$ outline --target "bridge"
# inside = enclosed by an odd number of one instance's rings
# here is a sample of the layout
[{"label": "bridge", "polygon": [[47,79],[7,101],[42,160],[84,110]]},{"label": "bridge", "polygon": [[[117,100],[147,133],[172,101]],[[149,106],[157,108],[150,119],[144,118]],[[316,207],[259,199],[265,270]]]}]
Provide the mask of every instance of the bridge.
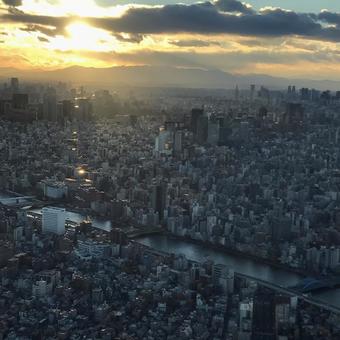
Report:
[{"label": "bridge", "polygon": [[[235,271],[235,277],[236,277],[257,282],[259,285],[264,286],[268,288],[291,297],[296,297],[300,300],[304,301],[312,305],[339,315],[340,315],[340,307],[334,306],[336,305],[331,305],[316,298],[303,293],[288,287],[283,286],[276,284],[251,276],[241,273]],[[165,257],[170,256],[170,253],[154,249],[154,248],[132,240],[131,243],[137,244],[145,249],[149,252],[154,254],[158,256],[163,256]],[[189,259],[189,262],[198,263],[195,261]],[[338,278],[339,282],[340,282],[340,277]]]},{"label": "bridge", "polygon": [[25,203],[27,203],[27,201],[35,199],[35,196],[14,196],[16,197],[12,197],[0,198],[0,203],[4,205],[19,205]]},{"label": "bridge", "polygon": [[304,293],[302,294],[310,293],[315,291],[332,289],[336,288],[340,286],[340,277],[327,277],[319,279],[311,278],[307,278],[302,281],[298,284],[296,286],[290,287],[290,289],[299,293]]}]

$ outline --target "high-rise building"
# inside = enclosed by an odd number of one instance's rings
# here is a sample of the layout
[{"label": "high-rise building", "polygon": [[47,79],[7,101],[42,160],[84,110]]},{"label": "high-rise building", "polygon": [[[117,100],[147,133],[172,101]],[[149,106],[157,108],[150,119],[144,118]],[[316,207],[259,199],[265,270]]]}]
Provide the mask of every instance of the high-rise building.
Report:
[{"label": "high-rise building", "polygon": [[254,297],[253,306],[253,311],[252,334],[252,340],[276,340],[276,332],[275,309],[275,292],[267,288],[260,286],[257,290]]},{"label": "high-rise building", "polygon": [[253,101],[254,99],[256,87],[253,83],[250,87],[250,100]]},{"label": "high-rise building", "polygon": [[24,94],[14,93],[12,97],[12,105],[13,109],[26,110],[28,105],[29,100],[28,98],[28,94]]},{"label": "high-rise building", "polygon": [[10,80],[10,84],[11,90],[14,94],[15,93],[19,91],[19,79],[17,78],[11,78]]},{"label": "high-rise building", "polygon": [[295,129],[298,128],[302,127],[304,119],[304,110],[303,106],[299,103],[288,103],[287,106],[285,114],[283,120],[284,125],[287,127]]},{"label": "high-rise building", "polygon": [[220,125],[218,120],[212,121],[214,120],[209,120],[208,125],[208,137],[207,139],[208,143],[214,145],[218,144],[219,140]]},{"label": "high-rise building", "polygon": [[238,101],[240,96],[239,97],[240,94],[238,84],[235,89],[235,95],[234,93],[235,97],[235,100]]},{"label": "high-rise building", "polygon": [[153,187],[152,196],[152,206],[155,212],[158,212],[159,215],[159,219],[162,220],[164,216],[164,210],[166,206],[167,188],[167,182],[166,184],[165,182],[160,184]]},{"label": "high-rise building", "polygon": [[183,132],[179,130],[174,133],[174,144],[173,149],[174,153],[176,156],[181,154],[183,149]]},{"label": "high-rise building", "polygon": [[44,93],[43,102],[43,113],[44,119],[51,121],[56,121],[57,119],[57,99],[56,92],[54,88],[49,88],[45,94]]},{"label": "high-rise building", "polygon": [[197,130],[197,124],[199,117],[203,116],[204,114],[204,110],[202,109],[194,108],[193,110],[192,108],[191,114],[190,129],[196,136]]},{"label": "high-rise building", "polygon": [[42,209],[42,232],[45,233],[51,233],[59,235],[61,235],[65,233],[66,210],[62,208],[52,207],[47,207]]},{"label": "high-rise building", "polygon": [[171,131],[166,131],[168,130],[161,129],[158,136],[156,137],[155,142],[155,151],[159,153],[165,153],[170,154],[171,152],[173,140],[172,134],[173,135]]},{"label": "high-rise building", "polygon": [[203,115],[199,117],[197,123],[196,140],[199,144],[203,144],[207,142],[208,134],[208,117]]}]

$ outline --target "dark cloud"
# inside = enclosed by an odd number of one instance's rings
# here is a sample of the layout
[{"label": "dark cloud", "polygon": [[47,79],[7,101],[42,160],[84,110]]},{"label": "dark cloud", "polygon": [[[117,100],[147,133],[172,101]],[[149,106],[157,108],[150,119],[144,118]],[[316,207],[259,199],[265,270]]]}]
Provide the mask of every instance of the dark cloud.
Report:
[{"label": "dark cloud", "polygon": [[[29,25],[37,25],[56,28],[51,33],[59,34],[65,33],[64,28],[72,22],[82,20],[92,25],[109,31],[114,35],[122,37],[120,33],[126,33],[138,38],[146,34],[179,33],[218,34],[233,34],[245,36],[267,37],[297,36],[314,39],[333,41],[340,41],[340,28],[324,25],[323,21],[334,23],[339,14],[327,12],[322,12],[318,15],[306,13],[298,13],[277,8],[256,12],[252,11],[238,15],[220,10],[221,3],[235,6],[234,2],[222,0],[213,3],[209,2],[197,3],[190,5],[179,4],[160,7],[131,8],[120,17],[106,18],[51,17],[47,16],[31,15],[20,12],[13,11],[1,17],[2,21],[21,23]],[[244,6],[240,1],[238,6]]]},{"label": "dark cloud", "polygon": [[324,10],[318,16],[319,19],[324,21],[330,24],[340,25],[340,14],[338,13],[334,13]]},{"label": "dark cloud", "polygon": [[22,5],[22,0],[2,0],[3,3],[8,6],[17,7]]},{"label": "dark cloud", "polygon": [[121,34],[114,34],[115,38],[120,41],[124,42],[133,43],[138,43],[138,44],[143,41],[144,37],[144,35],[138,34],[128,34],[128,36],[125,36]]},{"label": "dark cloud", "polygon": [[46,37],[39,36],[38,39],[39,41],[44,42],[49,42],[49,39],[45,38]]},{"label": "dark cloud", "polygon": [[219,42],[215,41],[194,40],[193,40],[176,40],[172,41],[169,41],[169,43],[178,47],[207,47],[215,45],[215,46],[219,46],[220,44]]},{"label": "dark cloud", "polygon": [[218,0],[214,2],[214,4],[220,11],[227,12],[236,12],[246,14],[253,14],[254,10],[250,7],[247,6],[241,2],[236,0]]},{"label": "dark cloud", "polygon": [[57,35],[66,35],[65,29],[64,29],[62,25],[58,26],[54,27],[56,28],[51,28],[47,26],[36,24],[30,24],[23,27],[19,29],[26,32],[38,32],[50,37],[54,37]]}]

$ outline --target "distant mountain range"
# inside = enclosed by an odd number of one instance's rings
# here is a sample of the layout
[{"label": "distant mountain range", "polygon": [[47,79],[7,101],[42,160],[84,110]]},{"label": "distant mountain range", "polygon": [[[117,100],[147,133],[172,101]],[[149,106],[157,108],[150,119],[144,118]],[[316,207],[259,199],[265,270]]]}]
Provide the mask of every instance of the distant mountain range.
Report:
[{"label": "distant mountain range", "polygon": [[71,82],[77,84],[84,84],[112,86],[151,87],[170,87],[203,88],[223,88],[232,89],[237,85],[241,88],[249,88],[249,84],[261,85],[269,87],[273,89],[280,89],[285,88],[289,85],[295,85],[299,88],[306,87],[319,89],[340,90],[340,81],[319,80],[289,79],[256,74],[242,75],[238,75],[225,72],[218,70],[209,70],[167,67],[145,66],[123,66],[107,68],[91,68],[76,66],[66,68],[52,71],[34,70],[20,70],[12,68],[0,68],[0,78],[5,79],[12,77],[18,77],[24,80],[31,81],[37,81],[52,82],[56,81]]}]

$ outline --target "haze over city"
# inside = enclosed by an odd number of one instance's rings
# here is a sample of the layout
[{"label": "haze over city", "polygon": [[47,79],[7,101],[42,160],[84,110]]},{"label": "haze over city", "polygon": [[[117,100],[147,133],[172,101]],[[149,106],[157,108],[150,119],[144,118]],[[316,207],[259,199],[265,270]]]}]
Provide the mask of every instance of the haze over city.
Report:
[{"label": "haze over city", "polygon": [[0,340],[323,340],[340,340],[340,1],[274,0],[160,0],[0,0]]},{"label": "haze over city", "polygon": [[[340,14],[340,5],[335,1],[272,1],[268,0],[243,2],[235,0],[221,0],[200,2],[186,1],[179,3],[175,1],[136,1],[132,3],[126,1],[92,0],[71,1],[65,0],[7,0],[2,2],[0,13],[1,30],[0,35],[1,48],[0,53],[0,61],[3,68],[13,67],[24,70],[53,70],[76,66],[103,68],[118,66],[142,66],[195,69],[244,75],[261,74],[277,77],[328,80],[339,81],[340,59],[338,51],[340,36]],[[7,75],[5,70],[0,71],[0,75]]]}]

